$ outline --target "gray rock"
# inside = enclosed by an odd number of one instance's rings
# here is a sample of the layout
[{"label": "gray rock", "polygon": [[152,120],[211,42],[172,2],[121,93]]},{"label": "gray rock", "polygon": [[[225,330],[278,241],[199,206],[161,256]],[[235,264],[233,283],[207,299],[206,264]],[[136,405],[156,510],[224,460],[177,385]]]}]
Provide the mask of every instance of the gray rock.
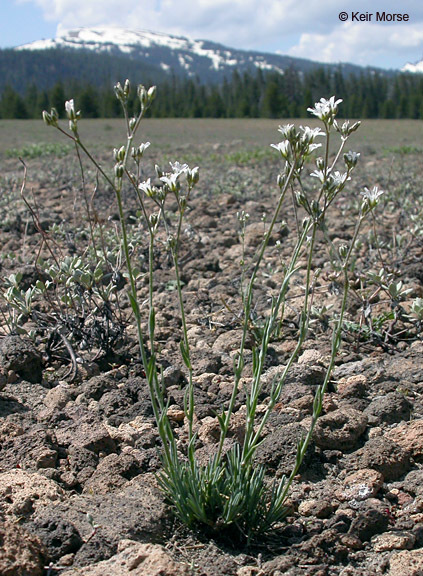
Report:
[{"label": "gray rock", "polygon": [[367,417],[355,409],[345,407],[333,411],[320,417],[317,422],[313,435],[316,445],[323,449],[333,449],[349,451],[355,448],[360,438],[366,430],[367,424]]},{"label": "gray rock", "polygon": [[163,383],[166,388],[170,386],[175,386],[179,384],[183,378],[183,374],[180,368],[176,366],[169,366],[163,370]]},{"label": "gray rock", "polygon": [[36,383],[41,382],[42,376],[42,359],[41,354],[34,346],[30,340],[22,338],[18,336],[7,336],[0,340],[0,363],[6,371],[12,370],[20,375],[24,379],[32,383]]},{"label": "gray rock", "polygon": [[101,494],[115,490],[124,486],[133,478],[141,474],[143,463],[143,453],[137,450],[136,451],[126,452],[119,454],[111,454],[101,459],[95,471],[86,482],[84,488],[83,493],[91,494],[89,493]]},{"label": "gray rock", "polygon": [[70,553],[74,553],[82,546],[83,542],[81,536],[75,526],[71,523],[53,513],[37,516],[27,528],[35,533],[43,543],[47,550],[49,559],[54,562],[66,554]]},{"label": "gray rock", "polygon": [[29,533],[15,522],[0,522],[0,574],[3,576],[41,576],[44,572],[44,567],[47,557],[47,552],[43,545],[38,537]]},{"label": "gray rock", "polygon": [[419,469],[410,471],[405,478],[402,484],[403,489],[407,492],[415,496],[423,496],[423,469]]},{"label": "gray rock", "polygon": [[[277,470],[279,474],[284,474],[289,475],[293,468],[295,461],[297,450],[297,446],[300,439],[306,435],[307,431],[304,427],[296,423],[292,423],[273,430],[264,440],[257,450],[256,455],[256,462],[264,465],[269,469]],[[304,466],[310,459],[313,452],[313,445],[311,444],[308,449],[303,464]]]},{"label": "gray rock", "polygon": [[108,454],[116,451],[116,444],[103,424],[86,416],[82,421],[73,421],[69,423],[65,423],[64,426],[56,431],[57,444],[64,447],[84,448],[97,454],[101,452]]},{"label": "gray rock", "polygon": [[95,376],[91,378],[80,386],[81,391],[85,398],[89,399],[98,400],[107,392],[116,388],[117,386],[117,382],[115,378],[111,375],[106,374],[99,376]]},{"label": "gray rock", "polygon": [[362,542],[369,541],[375,534],[379,534],[387,529],[389,524],[389,518],[384,507],[382,502],[374,499],[369,500],[361,503],[358,516],[353,520],[349,532],[357,536]]},{"label": "gray rock", "polygon": [[[158,487],[157,482],[153,474],[146,474],[136,478],[122,489],[104,494],[91,494],[74,495],[65,502],[46,508],[45,513],[59,517],[74,526],[84,540],[90,539],[87,544],[83,544],[76,554],[74,563],[79,566],[85,566],[91,563],[99,561],[114,554],[119,541],[123,538],[132,538],[140,541],[159,542],[165,537],[167,517],[167,513],[162,494]],[[92,537],[92,528],[85,517],[88,512],[99,527],[96,534]]]},{"label": "gray rock", "polygon": [[391,424],[405,420],[409,420],[412,409],[412,404],[404,395],[397,392],[392,392],[385,395],[375,398],[364,411],[373,425],[378,425],[382,423]]},{"label": "gray rock", "polygon": [[73,399],[74,393],[72,389],[66,383],[62,383],[49,390],[46,395],[44,399],[44,403],[46,407],[52,410],[59,410],[63,409],[70,400]]},{"label": "gray rock", "polygon": [[58,447],[54,433],[36,425],[32,430],[18,436],[13,435],[3,440],[2,445],[2,466],[10,468],[15,468],[19,466],[28,470],[32,470],[44,468],[55,468],[58,456]]},{"label": "gray rock", "polygon": [[7,377],[7,373],[6,369],[2,366],[0,366],[0,391],[4,389],[6,387],[8,379]]},{"label": "gray rock", "polygon": [[384,437],[373,437],[362,448],[347,456],[345,462],[347,468],[357,469],[370,468],[374,469],[380,472],[386,481],[391,481],[396,480],[409,471],[411,467],[410,455],[396,443]]},{"label": "gray rock", "polygon": [[119,387],[115,387],[102,395],[99,400],[98,407],[99,414],[105,416],[110,424],[117,427],[123,422],[127,422],[140,415],[145,416],[152,416],[153,414],[148,387],[146,381],[140,377],[134,377],[123,381]]},{"label": "gray rock", "polygon": [[[161,576],[165,574],[167,576],[189,576],[191,573],[187,564],[175,562],[167,551],[162,546],[153,544],[144,544],[132,540],[126,539],[119,542],[116,553],[108,559],[91,566],[84,566],[83,571],[85,576],[123,576]],[[78,576],[82,573],[80,569],[71,569],[64,572],[62,576]]]},{"label": "gray rock", "polygon": [[[296,363],[298,364],[293,364],[287,374],[284,387],[291,391],[286,393],[290,395],[296,394],[292,390],[297,386],[305,386],[309,387],[319,385],[323,383],[325,376],[325,368],[320,364],[316,364]],[[274,380],[278,381],[282,375],[285,367],[283,366],[271,366],[263,375],[263,380],[269,387]],[[281,398],[285,395],[283,390]]]},{"label": "gray rock", "polygon": [[86,448],[71,446],[68,451],[68,455],[67,460],[70,467],[70,471],[75,475],[76,482],[83,486],[88,479],[94,472],[98,464],[99,459],[97,454]]}]

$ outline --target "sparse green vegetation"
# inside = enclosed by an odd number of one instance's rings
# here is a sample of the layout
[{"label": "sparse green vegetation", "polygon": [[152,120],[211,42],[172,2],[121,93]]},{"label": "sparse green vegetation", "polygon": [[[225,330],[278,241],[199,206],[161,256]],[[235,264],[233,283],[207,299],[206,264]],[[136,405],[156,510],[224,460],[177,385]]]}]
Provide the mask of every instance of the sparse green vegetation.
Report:
[{"label": "sparse green vegetation", "polygon": [[6,157],[17,158],[31,159],[46,156],[51,156],[62,157],[68,155],[71,151],[73,147],[70,145],[55,143],[41,143],[27,145],[20,148],[7,149],[5,152]]}]

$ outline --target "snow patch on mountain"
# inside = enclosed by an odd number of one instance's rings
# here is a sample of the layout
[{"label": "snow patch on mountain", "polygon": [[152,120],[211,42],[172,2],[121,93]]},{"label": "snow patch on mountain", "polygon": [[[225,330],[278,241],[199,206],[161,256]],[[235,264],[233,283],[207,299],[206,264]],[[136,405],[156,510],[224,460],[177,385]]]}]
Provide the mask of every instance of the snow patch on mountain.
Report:
[{"label": "snow patch on mountain", "polygon": [[[331,68],[331,65],[275,54],[234,49],[206,40],[198,40],[161,33],[142,30],[136,31],[122,28],[101,26],[92,28],[79,28],[60,32],[56,38],[41,40],[20,46],[14,50],[22,50],[39,51],[49,49],[80,49],[89,50],[98,54],[107,54],[112,57],[121,56],[131,60],[146,63],[151,67],[177,76],[198,78],[203,82],[223,81],[225,77],[230,77],[235,69],[240,74],[257,70],[265,72],[272,71],[283,75],[290,66],[297,70],[301,75],[318,67]],[[339,64],[344,73],[360,73],[363,68],[350,64]]]},{"label": "snow patch on mountain", "polygon": [[420,61],[415,63],[407,63],[401,70],[402,72],[419,73],[423,73],[423,60]]},{"label": "snow patch on mountain", "polygon": [[[113,49],[117,49],[126,54],[130,54],[146,48],[161,47],[192,54],[210,60],[210,67],[217,70],[225,66],[236,66],[238,62],[230,50],[222,50],[205,48],[206,41],[194,40],[188,38],[147,31],[136,31],[112,27],[98,27],[89,29],[83,28],[64,31],[54,39],[46,39],[19,46],[16,50],[41,50],[55,48],[82,48],[100,52],[109,52]],[[189,72],[190,64],[188,57],[184,55],[179,57],[181,66]]]}]

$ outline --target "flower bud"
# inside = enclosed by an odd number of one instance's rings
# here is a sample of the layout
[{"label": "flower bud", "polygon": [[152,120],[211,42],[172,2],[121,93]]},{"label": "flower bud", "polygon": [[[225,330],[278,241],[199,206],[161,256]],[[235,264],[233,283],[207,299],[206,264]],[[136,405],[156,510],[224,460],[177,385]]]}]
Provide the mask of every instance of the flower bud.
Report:
[{"label": "flower bud", "polygon": [[137,94],[143,109],[148,103],[148,95],[147,91],[143,85],[139,85],[137,88]]},{"label": "flower bud", "polygon": [[307,229],[309,225],[310,221],[310,219],[309,217],[305,217],[302,221],[302,226],[303,230]]},{"label": "flower bud", "polygon": [[130,83],[129,79],[126,79],[124,85],[123,92],[126,99],[128,98],[130,90]]},{"label": "flower bud", "polygon": [[114,158],[116,161],[117,162],[121,162],[124,160],[125,156],[126,149],[125,146],[120,146],[122,147],[118,149],[114,148]]},{"label": "flower bud", "polygon": [[322,157],[318,157],[316,160],[316,166],[319,171],[323,171],[324,170],[325,162],[323,158]]},{"label": "flower bud", "polygon": [[70,130],[76,134],[77,132],[77,121],[75,120],[70,120],[69,122],[69,126]]},{"label": "flower bud", "polygon": [[131,130],[131,131],[135,128],[136,122],[136,118],[132,117],[129,121],[129,126]]},{"label": "flower bud", "polygon": [[344,244],[340,246],[338,250],[340,258],[344,261],[347,256],[348,252],[348,246]]},{"label": "flower bud", "polygon": [[124,167],[122,163],[120,162],[119,162],[115,165],[114,169],[115,175],[118,178],[122,178],[124,174]]},{"label": "flower bud", "polygon": [[160,167],[156,164],[155,166],[155,170],[157,177],[157,178],[161,178],[163,176],[163,172]]},{"label": "flower bud", "polygon": [[42,115],[43,120],[48,126],[51,125],[51,115],[45,110],[43,110]]},{"label": "flower bud", "polygon": [[157,226],[159,219],[159,214],[157,213],[151,213],[149,217],[149,221],[152,228],[154,228]]},{"label": "flower bud", "polygon": [[286,181],[286,176],[283,174],[279,174],[277,177],[277,184],[280,188],[281,190],[284,186]]},{"label": "flower bud", "polygon": [[114,87],[114,89],[116,97],[118,100],[123,102],[124,100],[124,92],[120,82],[117,82]]},{"label": "flower bud", "polygon": [[170,234],[167,239],[166,244],[166,248],[169,250],[171,250],[175,248],[176,246],[176,238],[171,234]]},{"label": "flower bud", "polygon": [[358,161],[360,154],[353,151],[349,151],[349,152],[344,154],[344,161],[348,169],[348,170],[352,170],[356,165]]},{"label": "flower bud", "polygon": [[43,119],[47,126],[52,126],[57,127],[58,125],[58,114],[55,108],[52,108],[50,113],[48,113],[45,109],[42,114]]},{"label": "flower bud", "polygon": [[298,205],[301,206],[305,207],[306,205],[306,198],[305,194],[301,191],[295,191],[295,195]]},{"label": "flower bud", "polygon": [[50,113],[53,124],[53,125],[57,125],[59,119],[59,115],[55,107],[51,108],[51,112]]},{"label": "flower bud", "polygon": [[195,167],[193,170],[187,169],[186,174],[187,182],[190,187],[192,187],[199,182],[199,168]]},{"label": "flower bud", "polygon": [[153,87],[150,87],[147,93],[148,99],[149,104],[153,101],[156,95],[156,86],[151,86]]},{"label": "flower bud", "polygon": [[350,127],[348,131],[348,135],[349,135],[357,130],[361,124],[361,122],[359,121],[357,121]]},{"label": "flower bud", "polygon": [[311,215],[316,219],[320,217],[321,213],[321,211],[319,203],[317,200],[313,200],[311,203],[310,207],[311,209]]}]

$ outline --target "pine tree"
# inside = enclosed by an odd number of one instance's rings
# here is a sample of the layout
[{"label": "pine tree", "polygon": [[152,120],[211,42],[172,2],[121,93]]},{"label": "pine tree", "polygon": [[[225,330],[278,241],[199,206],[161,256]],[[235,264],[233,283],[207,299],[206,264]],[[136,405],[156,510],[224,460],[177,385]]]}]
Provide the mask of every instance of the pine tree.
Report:
[{"label": "pine tree", "polygon": [[61,82],[57,82],[50,92],[49,97],[51,107],[54,107],[57,111],[60,117],[64,117],[64,111],[66,98],[63,84]]}]

